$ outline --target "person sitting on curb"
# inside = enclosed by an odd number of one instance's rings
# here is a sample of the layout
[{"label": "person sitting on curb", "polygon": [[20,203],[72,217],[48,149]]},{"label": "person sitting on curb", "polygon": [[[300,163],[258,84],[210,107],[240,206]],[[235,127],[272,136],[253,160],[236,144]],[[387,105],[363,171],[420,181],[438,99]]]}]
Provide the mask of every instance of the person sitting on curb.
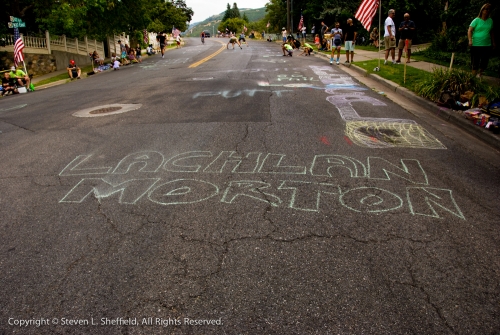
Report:
[{"label": "person sitting on curb", "polygon": [[30,85],[30,79],[28,75],[18,68],[17,71],[15,65],[11,67],[10,77],[15,80],[17,80],[18,86],[25,86],[26,84],[26,87],[29,91]]},{"label": "person sitting on curb", "polygon": [[104,65],[104,59],[98,55],[97,51],[94,50],[94,51],[91,56],[94,62],[95,63],[100,65]]},{"label": "person sitting on curb", "polygon": [[7,94],[15,94],[19,93],[16,87],[15,83],[15,79],[11,77],[9,72],[5,72],[4,74],[4,78],[2,78],[2,92],[1,96],[3,96]]},{"label": "person sitting on curb", "polygon": [[81,79],[81,70],[76,64],[74,60],[70,60],[70,62],[67,68],[68,74],[71,80],[76,78],[77,79]]}]

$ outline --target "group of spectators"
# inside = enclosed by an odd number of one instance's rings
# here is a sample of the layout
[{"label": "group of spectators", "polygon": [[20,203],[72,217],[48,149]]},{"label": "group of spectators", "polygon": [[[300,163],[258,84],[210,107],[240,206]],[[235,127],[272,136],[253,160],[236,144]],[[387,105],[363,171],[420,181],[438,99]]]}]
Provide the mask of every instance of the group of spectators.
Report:
[{"label": "group of spectators", "polygon": [[18,69],[14,66],[11,66],[10,71],[6,71],[2,79],[1,96],[12,94],[16,94],[19,93],[20,88],[25,88],[26,92],[34,89],[31,84],[29,76],[22,70]]}]

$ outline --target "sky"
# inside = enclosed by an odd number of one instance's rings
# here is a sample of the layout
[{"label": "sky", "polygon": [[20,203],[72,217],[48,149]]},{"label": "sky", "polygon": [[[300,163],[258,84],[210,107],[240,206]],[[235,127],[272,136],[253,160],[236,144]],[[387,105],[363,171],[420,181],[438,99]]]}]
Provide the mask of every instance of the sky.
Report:
[{"label": "sky", "polygon": [[194,12],[191,23],[200,22],[204,20],[213,15],[225,12],[227,8],[227,4],[229,3],[232,9],[234,3],[236,2],[238,8],[248,8],[253,9],[260,8],[264,7],[268,0],[203,0],[185,0],[186,5],[191,8]]}]

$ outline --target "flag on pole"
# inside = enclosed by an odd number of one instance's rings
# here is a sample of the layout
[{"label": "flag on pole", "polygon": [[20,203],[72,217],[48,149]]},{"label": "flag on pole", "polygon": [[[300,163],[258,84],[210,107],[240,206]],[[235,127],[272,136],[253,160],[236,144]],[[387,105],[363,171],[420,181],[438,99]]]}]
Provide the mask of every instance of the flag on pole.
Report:
[{"label": "flag on pole", "polygon": [[179,30],[173,26],[172,30],[172,34],[175,39],[180,33],[180,30]]},{"label": "flag on pole", "polygon": [[270,27],[270,23],[269,20],[266,26],[266,28],[269,28]]},{"label": "flag on pole", "polygon": [[355,18],[360,21],[364,28],[369,31],[373,20],[374,15],[375,15],[379,5],[379,0],[363,0],[358,10],[355,15]]},{"label": "flag on pole", "polygon": [[303,16],[301,13],[301,17],[298,27],[299,32],[302,28],[304,23]]},{"label": "flag on pole", "polygon": [[14,42],[15,40],[14,49],[14,63],[16,67],[22,62],[24,61],[23,51],[24,47],[24,44],[19,32],[18,28],[14,28]]},{"label": "flag on pole", "polygon": [[143,40],[145,44],[148,44],[149,40],[147,31],[145,28],[143,31]]}]

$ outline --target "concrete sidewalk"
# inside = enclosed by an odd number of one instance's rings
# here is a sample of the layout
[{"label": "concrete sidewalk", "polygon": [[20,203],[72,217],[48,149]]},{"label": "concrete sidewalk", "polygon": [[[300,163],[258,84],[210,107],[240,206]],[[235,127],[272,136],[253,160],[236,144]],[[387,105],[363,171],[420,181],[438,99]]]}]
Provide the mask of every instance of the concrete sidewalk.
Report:
[{"label": "concrete sidewalk", "polygon": [[[354,62],[358,62],[372,60],[376,60],[380,59],[380,64],[382,65],[384,61],[385,53],[384,49],[379,52],[369,51],[365,50],[355,49]],[[437,68],[448,69],[449,67],[444,66],[433,63],[422,61],[417,60],[412,58],[408,64],[407,62],[407,66],[411,67],[425,71],[430,72]],[[488,83],[495,85],[500,86],[500,78],[491,77],[483,76],[483,80]],[[416,52],[421,51],[427,48],[431,44],[424,44],[420,45],[416,45],[412,46],[412,52]],[[403,57],[401,63],[393,66],[404,66],[404,62]],[[390,55],[387,62],[392,62]],[[396,51],[396,59],[397,57],[398,49]]]}]

